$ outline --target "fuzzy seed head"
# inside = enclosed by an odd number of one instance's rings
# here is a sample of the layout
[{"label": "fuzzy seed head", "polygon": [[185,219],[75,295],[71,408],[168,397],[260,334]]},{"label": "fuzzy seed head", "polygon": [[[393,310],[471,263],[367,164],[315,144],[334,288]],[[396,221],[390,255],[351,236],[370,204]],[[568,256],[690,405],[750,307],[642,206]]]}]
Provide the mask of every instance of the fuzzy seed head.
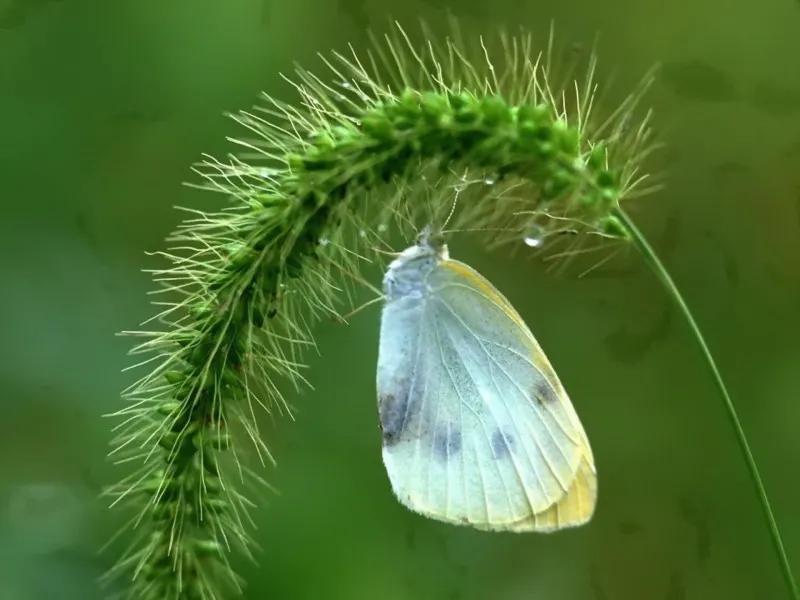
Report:
[{"label": "fuzzy seed head", "polygon": [[264,464],[274,461],[259,429],[258,412],[292,414],[280,383],[306,384],[301,353],[314,345],[311,325],[324,316],[340,318],[337,306],[361,284],[373,288],[360,273],[366,263],[381,261],[388,229],[408,237],[428,224],[448,236],[453,230],[481,230],[486,243],[550,248],[557,239],[624,240],[624,229],[611,213],[621,201],[634,195],[645,179],[640,163],[651,147],[649,115],[634,125],[634,110],[647,81],[605,119],[596,118],[596,59],[591,55],[579,80],[557,78],[552,39],[545,53],[536,52],[531,35],[476,40],[473,45],[449,38],[412,40],[400,27],[367,50],[324,55],[320,73],[299,69],[290,81],[298,96],[292,103],[265,95],[260,106],[233,116],[247,134],[236,141],[240,152],[221,161],[209,156],[197,167],[205,188],[226,195],[232,203],[216,214],[187,209],[187,218],[168,239],[172,248],[159,254],[170,264],[153,272],[160,307],[146,331],[131,332],[141,340],[131,353],[143,356],[144,375],[125,391],[111,457],[135,469],[108,492],[113,505],[127,505],[131,511],[132,543],[110,575],[124,574],[131,583],[129,599],[219,599],[241,591],[243,584],[228,562],[232,548],[252,556],[249,487],[264,483],[245,454]]}]

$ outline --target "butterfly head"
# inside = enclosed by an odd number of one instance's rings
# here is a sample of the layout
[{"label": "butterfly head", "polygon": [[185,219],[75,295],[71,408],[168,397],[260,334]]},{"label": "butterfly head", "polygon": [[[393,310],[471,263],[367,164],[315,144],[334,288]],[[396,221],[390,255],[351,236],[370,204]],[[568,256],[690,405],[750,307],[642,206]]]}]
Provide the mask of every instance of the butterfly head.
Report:
[{"label": "butterfly head", "polygon": [[384,290],[388,300],[409,296],[420,297],[425,293],[427,276],[438,263],[449,258],[448,250],[443,237],[440,233],[434,233],[427,226],[418,236],[416,244],[405,249],[390,265],[384,277],[383,284]]}]

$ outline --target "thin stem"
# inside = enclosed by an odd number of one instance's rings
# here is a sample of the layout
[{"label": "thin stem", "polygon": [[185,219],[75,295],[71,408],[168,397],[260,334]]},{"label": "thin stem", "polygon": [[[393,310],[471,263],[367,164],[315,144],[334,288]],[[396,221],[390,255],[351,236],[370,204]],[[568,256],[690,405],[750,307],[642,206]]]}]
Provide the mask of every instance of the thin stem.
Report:
[{"label": "thin stem", "polygon": [[641,252],[650,267],[661,281],[680,309],[689,325],[710,369],[735,433],[762,508],[787,587],[793,600],[800,600],[800,592],[795,581],[778,526],[764,485],[745,433],[735,407],[709,348],[689,308],[668,272],[644,236],[629,217],[620,207],[613,212],[624,226],[636,246]]}]

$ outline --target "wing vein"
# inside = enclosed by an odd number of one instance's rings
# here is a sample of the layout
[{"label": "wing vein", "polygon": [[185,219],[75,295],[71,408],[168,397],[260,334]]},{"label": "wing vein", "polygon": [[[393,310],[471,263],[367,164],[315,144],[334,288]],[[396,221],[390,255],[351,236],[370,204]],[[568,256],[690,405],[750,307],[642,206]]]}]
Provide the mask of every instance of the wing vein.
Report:
[{"label": "wing vein", "polygon": [[[440,357],[445,370],[460,401],[471,410],[480,424],[484,434],[487,443],[487,447],[490,447],[490,438],[483,418],[476,412],[465,402],[457,385],[450,369],[443,355],[441,343],[439,343]],[[494,464],[497,470],[498,478],[503,484],[503,488],[506,495],[510,513],[513,509],[510,492],[498,464]],[[516,464],[515,462],[515,471],[520,484],[525,492],[526,498],[532,512],[534,512],[533,505]],[[437,335],[437,339],[441,340],[441,332],[440,334],[438,323],[434,320],[434,329]],[[466,367],[464,369],[468,376],[473,379]],[[462,367],[464,365],[462,360]]]},{"label": "wing vein", "polygon": [[[485,300],[508,316],[509,311],[514,309],[510,305],[506,306],[499,303],[490,296],[473,287],[468,285],[450,282],[441,285],[438,289],[441,290],[449,287],[453,287],[467,290],[477,295]],[[483,340],[487,342],[502,348],[514,354],[529,364],[535,370],[536,370],[549,387],[558,395],[557,390],[555,390],[549,379],[535,363],[512,348],[491,340]],[[531,342],[533,346],[538,348],[538,344],[530,331],[526,326],[524,330],[525,335]],[[577,442],[566,429],[559,419],[554,416],[554,420],[558,423],[559,426],[572,441]],[[546,407],[549,413],[553,414],[549,407]],[[576,414],[573,420],[577,420]]]},{"label": "wing vein", "polygon": [[[570,460],[565,454],[546,421],[542,416],[537,403],[529,398],[527,394],[502,366],[492,354],[486,350],[482,340],[444,299],[440,298],[440,302],[450,313],[478,343],[490,361],[489,372],[494,386],[506,409],[506,413],[511,417],[512,414],[495,378],[492,364],[498,369],[521,396],[523,401],[530,404],[536,413],[538,420],[543,426],[545,431],[565,461],[569,464]],[[535,432],[526,424],[527,430],[545,464],[565,494],[568,490],[568,485],[562,481],[543,448]],[[548,501],[550,500],[534,462],[528,453],[526,445],[526,453]],[[515,419],[511,418],[518,436],[520,432]]]},{"label": "wing vein", "polygon": [[[541,377],[559,399],[559,402],[563,403],[561,396],[541,370],[534,362],[514,349],[498,342],[472,334],[484,342],[488,343],[503,349],[519,358],[530,365]],[[548,405],[544,404],[545,408],[562,431],[574,444],[579,444],[580,440],[573,437],[573,433],[569,431]],[[577,420],[577,415],[575,415],[574,420]],[[576,427],[573,422],[573,429]]]},{"label": "wing vein", "polygon": [[[511,412],[498,384],[491,364],[488,364],[488,373],[490,377],[498,398],[502,399],[503,406],[508,417],[514,428],[514,431],[518,439],[523,440],[524,438],[517,422],[512,416]],[[551,505],[556,500],[551,500],[535,462],[531,456],[528,448],[525,444],[525,455],[537,481],[540,489],[547,502]],[[527,487],[524,480],[519,473],[519,469],[513,454],[509,454],[520,479],[521,484],[527,496]],[[536,441],[535,436],[532,436],[537,446],[538,452],[544,457],[543,451]],[[499,428],[500,423],[492,411],[496,424]],[[537,513],[531,502],[531,508],[532,514]],[[484,402],[485,406],[489,406],[489,402]]]}]

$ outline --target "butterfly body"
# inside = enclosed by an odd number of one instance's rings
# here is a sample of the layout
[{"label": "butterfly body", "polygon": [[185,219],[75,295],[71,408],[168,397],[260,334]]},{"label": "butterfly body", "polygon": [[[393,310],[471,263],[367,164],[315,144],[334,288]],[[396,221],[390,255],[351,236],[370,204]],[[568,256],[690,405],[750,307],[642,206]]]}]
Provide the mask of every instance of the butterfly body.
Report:
[{"label": "butterfly body", "polygon": [[596,496],[596,478],[592,455],[584,430],[559,380],[532,334],[514,308],[487,280],[464,263],[449,259],[446,247],[423,239],[392,262],[384,278],[385,304],[382,316],[377,381],[379,414],[383,440],[383,459],[395,494],[404,505],[431,518],[488,530],[549,531],[586,522],[593,512]]}]

